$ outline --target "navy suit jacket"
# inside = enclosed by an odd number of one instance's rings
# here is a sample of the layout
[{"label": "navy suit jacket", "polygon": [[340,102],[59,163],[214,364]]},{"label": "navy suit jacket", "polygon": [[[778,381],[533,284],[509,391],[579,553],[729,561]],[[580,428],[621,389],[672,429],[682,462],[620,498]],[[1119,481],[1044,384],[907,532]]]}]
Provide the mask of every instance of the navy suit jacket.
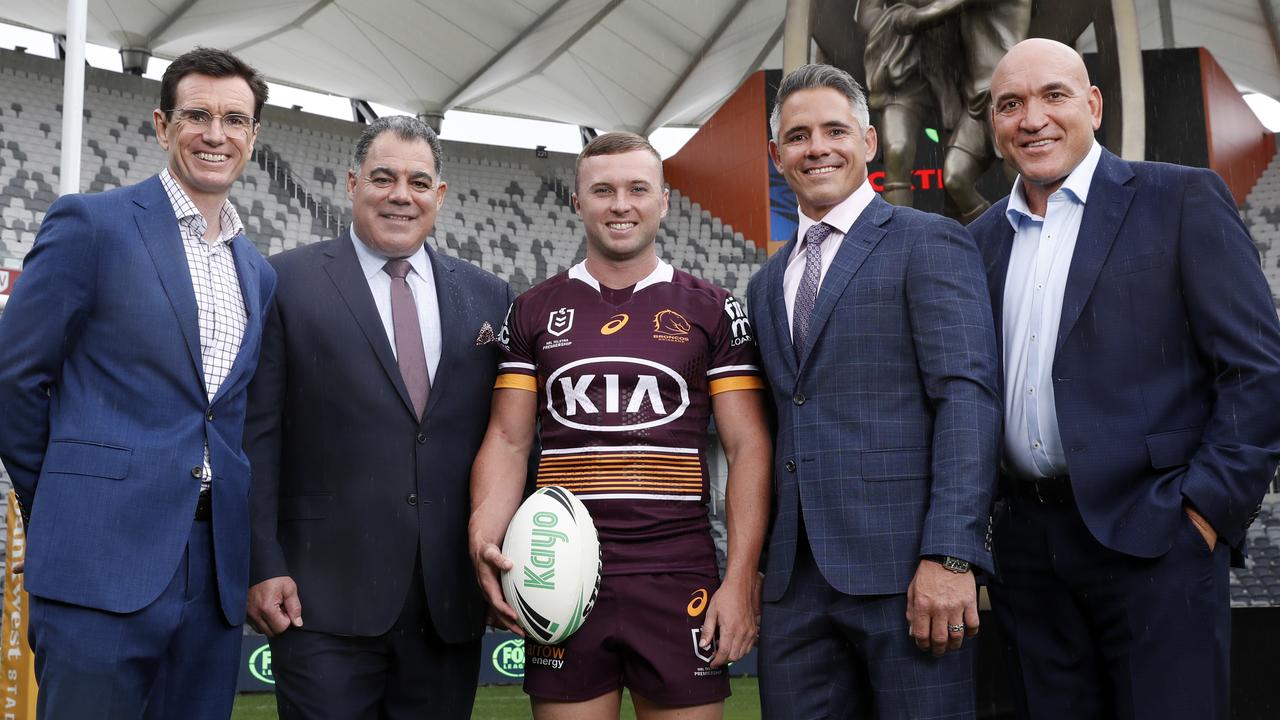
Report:
[{"label": "navy suit jacket", "polygon": [[[298,584],[306,630],[346,635],[375,636],[387,632],[400,614],[413,579],[415,562],[421,565],[429,611],[437,633],[447,642],[470,641],[481,634],[486,607],[468,554],[469,482],[471,465],[487,427],[498,355],[493,336],[499,331],[513,296],[507,283],[469,263],[428,250],[441,323],[442,352],[423,420],[418,421],[349,232],[337,238],[273,256],[270,261],[279,273],[279,289],[264,332],[262,359],[251,389],[246,445],[254,471],[252,583],[287,574]],[[486,322],[492,332],[479,337]]]},{"label": "navy suit jacket", "polygon": [[[1082,517],[1097,541],[1114,550],[1140,557],[1160,557],[1172,546],[1186,500],[1202,513],[1231,547],[1239,551],[1280,455],[1280,323],[1256,251],[1224,182],[1211,170],[1158,163],[1126,162],[1104,150],[1093,178],[1069,272],[1053,364],[1053,384],[1057,418],[1075,497]],[[969,226],[981,247],[988,270],[992,304],[1001,338],[1004,289],[1014,232],[1006,217],[1007,197]]]},{"label": "navy suit jacket", "polygon": [[997,350],[979,252],[964,227],[939,216],[893,206],[876,196],[850,229],[821,284],[807,342],[796,359],[783,293],[783,273],[796,242],[794,238],[753,277],[748,288],[749,308],[777,414],[773,518],[767,554],[764,598],[778,601],[790,582],[801,519],[817,565],[833,588],[845,594],[884,594],[905,592],[923,554],[951,555],[990,569],[988,534],[991,500],[996,480],[1001,411],[997,393]]},{"label": "navy suit jacket", "polygon": [[249,463],[241,448],[246,389],[258,356],[263,316],[275,287],[275,272],[242,235],[231,246],[247,312],[247,323],[238,357],[215,397],[208,399],[204,385],[196,300],[176,217],[158,176],[139,184],[99,194],[63,196],[50,207],[0,325],[0,454],[29,519],[25,585],[33,595],[119,613],[137,611],[156,599],[172,579],[188,542],[201,483],[192,474],[202,466],[206,440],[211,458],[214,550],[222,611],[231,624],[243,623],[248,571],[248,523]]}]

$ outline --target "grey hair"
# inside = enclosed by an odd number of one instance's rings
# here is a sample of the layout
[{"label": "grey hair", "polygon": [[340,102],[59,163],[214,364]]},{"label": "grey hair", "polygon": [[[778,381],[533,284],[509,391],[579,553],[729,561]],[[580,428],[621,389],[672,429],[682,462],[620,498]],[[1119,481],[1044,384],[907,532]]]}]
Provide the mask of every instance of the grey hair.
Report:
[{"label": "grey hair", "polygon": [[438,180],[442,173],[442,163],[443,149],[437,134],[426,122],[412,116],[400,115],[380,117],[368,124],[356,142],[351,170],[358,173],[368,154],[369,149],[374,140],[384,132],[393,131],[399,139],[406,141],[420,140],[428,144],[433,155],[435,172]]},{"label": "grey hair", "polygon": [[807,64],[787,74],[779,86],[770,118],[770,126],[774,139],[777,140],[779,131],[781,107],[786,99],[792,94],[801,90],[820,88],[830,88],[844,95],[849,101],[854,116],[864,134],[870,126],[870,118],[866,97],[859,83],[847,72],[834,66],[822,64]]}]

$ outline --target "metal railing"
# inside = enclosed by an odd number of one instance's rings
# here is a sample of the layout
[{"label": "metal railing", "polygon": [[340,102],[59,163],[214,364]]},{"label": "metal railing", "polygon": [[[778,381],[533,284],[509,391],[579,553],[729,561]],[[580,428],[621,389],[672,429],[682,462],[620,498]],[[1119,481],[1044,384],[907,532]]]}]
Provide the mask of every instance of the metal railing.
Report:
[{"label": "metal railing", "polygon": [[325,197],[310,191],[304,181],[292,169],[289,163],[267,144],[261,142],[255,146],[252,158],[270,177],[272,181],[288,195],[299,202],[313,218],[322,222],[326,230],[335,235],[343,231],[342,216]]}]

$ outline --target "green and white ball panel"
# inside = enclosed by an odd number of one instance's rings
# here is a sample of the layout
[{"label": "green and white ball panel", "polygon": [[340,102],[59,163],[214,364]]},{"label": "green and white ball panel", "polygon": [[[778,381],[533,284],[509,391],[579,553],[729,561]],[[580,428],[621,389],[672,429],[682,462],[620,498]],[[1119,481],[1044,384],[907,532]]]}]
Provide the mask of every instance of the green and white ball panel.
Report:
[{"label": "green and white ball panel", "polygon": [[515,610],[520,624],[530,638],[541,644],[553,645],[562,642],[580,627],[594,604],[599,588],[601,564],[599,543],[594,524],[585,506],[570,491],[558,486],[547,486],[539,489],[522,504],[511,520],[503,544],[503,554],[513,562],[513,568],[501,576],[505,601]]}]

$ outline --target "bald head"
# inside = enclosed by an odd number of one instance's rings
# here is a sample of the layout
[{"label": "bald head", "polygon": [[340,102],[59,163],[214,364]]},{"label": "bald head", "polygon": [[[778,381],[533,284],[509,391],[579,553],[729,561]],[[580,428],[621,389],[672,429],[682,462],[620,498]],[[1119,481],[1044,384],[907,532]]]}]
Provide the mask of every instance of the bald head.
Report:
[{"label": "bald head", "polygon": [[1048,198],[1087,155],[1094,144],[1093,132],[1100,126],[1102,107],[1101,93],[1090,84],[1087,70],[1079,53],[1067,45],[1043,38],[1032,38],[1015,45],[996,66],[991,82],[992,122],[996,144],[1005,158],[1019,173],[1024,194],[1032,211],[1042,213]]},{"label": "bald head", "polygon": [[[1029,67],[1051,69],[1059,76],[1072,78],[1086,88],[1090,85],[1088,73],[1081,55],[1073,48],[1060,42],[1044,38],[1030,38],[1015,45],[999,62],[993,74],[992,82],[993,86],[1005,75],[1026,72]],[[993,91],[993,101],[996,99]]]}]

